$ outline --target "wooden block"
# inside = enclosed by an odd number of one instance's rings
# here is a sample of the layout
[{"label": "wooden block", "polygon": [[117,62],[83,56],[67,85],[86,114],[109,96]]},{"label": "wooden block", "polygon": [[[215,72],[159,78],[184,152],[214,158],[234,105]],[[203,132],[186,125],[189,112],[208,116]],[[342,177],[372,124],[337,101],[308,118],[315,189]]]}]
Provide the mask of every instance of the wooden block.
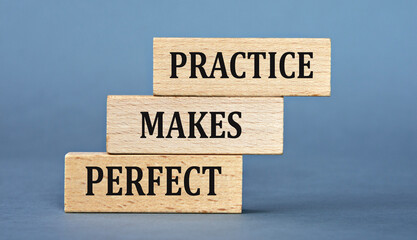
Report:
[{"label": "wooden block", "polygon": [[104,153],[68,153],[65,157],[65,212],[153,212],[204,213],[241,213],[242,205],[242,156],[236,155],[139,155],[111,155]]},{"label": "wooden block", "polygon": [[211,97],[164,97],[142,96],[108,96],[107,109],[107,152],[114,154],[283,154],[283,97],[247,98]]},{"label": "wooden block", "polygon": [[154,38],[154,95],[167,96],[330,96],[331,50],[331,44],[330,39],[311,38],[298,39],[262,38]]}]

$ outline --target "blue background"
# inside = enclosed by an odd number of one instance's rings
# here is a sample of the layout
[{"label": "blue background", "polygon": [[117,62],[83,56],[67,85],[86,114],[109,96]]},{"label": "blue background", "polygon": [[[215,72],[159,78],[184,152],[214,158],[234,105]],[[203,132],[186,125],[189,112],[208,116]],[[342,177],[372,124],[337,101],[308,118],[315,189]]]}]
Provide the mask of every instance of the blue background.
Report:
[{"label": "blue background", "polygon": [[[103,238],[148,239],[152,238],[307,239],[415,239],[417,234],[417,16],[416,1],[192,1],[8,1],[0,0],[0,239],[29,238]],[[105,151],[106,115],[106,95],[152,95],[152,41],[153,37],[263,37],[332,38],[332,97],[286,97],[285,102],[284,156],[244,156],[244,213],[240,215],[158,214],[64,214],[63,209],[64,154],[71,151]]]}]

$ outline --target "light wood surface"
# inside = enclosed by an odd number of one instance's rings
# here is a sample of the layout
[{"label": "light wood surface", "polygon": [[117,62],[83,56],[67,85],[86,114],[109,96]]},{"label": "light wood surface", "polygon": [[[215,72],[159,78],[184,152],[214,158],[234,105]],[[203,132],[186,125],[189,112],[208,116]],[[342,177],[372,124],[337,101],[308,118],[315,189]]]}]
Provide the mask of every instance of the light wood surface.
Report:
[{"label": "light wood surface", "polygon": [[[114,154],[282,154],[283,150],[283,97],[252,98],[224,97],[164,97],[142,96],[108,96],[107,109],[107,152]],[[158,124],[157,122],[152,136],[143,117],[142,112],[148,113],[150,123],[154,123],[158,112],[164,112],[162,128],[163,138],[158,138]],[[195,112],[195,122],[202,116],[202,112],[207,112],[200,122],[203,132],[207,135],[206,139],[194,126],[194,138],[190,138],[190,117],[189,112]],[[183,128],[184,138],[180,138],[180,131],[173,129],[170,135],[170,125],[177,126],[178,122],[173,120],[174,112],[178,112],[181,119],[181,124]],[[238,129],[229,122],[230,113],[236,113],[231,117],[241,127],[241,133],[238,137]],[[213,119],[222,126],[215,126],[215,135],[213,135]],[[224,132],[225,138],[212,138],[212,136],[220,135]],[[224,117],[219,114],[212,116],[213,112],[224,112]],[[144,132],[146,138],[142,138]],[[172,138],[167,138],[169,134]]]},{"label": "light wood surface", "polygon": [[[219,155],[114,155],[103,153],[68,153],[65,157],[65,212],[137,212],[218,213],[241,213],[242,205],[242,156],[234,155],[223,156]],[[125,195],[128,193],[127,186],[128,180],[126,167],[139,167],[142,172],[142,177],[139,183],[144,195],[140,195],[134,184],[130,184],[132,195]],[[162,167],[162,174],[158,170],[154,171],[153,179],[159,179],[160,184],[154,183],[154,195],[149,195],[149,172],[148,167]],[[178,183],[171,183],[171,189],[174,194],[178,192],[182,195],[167,195],[168,176],[166,167],[180,167],[181,174],[176,169],[172,170],[171,179],[178,178]],[[108,183],[109,177],[107,167],[121,167],[121,172],[113,169],[111,179],[117,179],[119,183],[112,181],[112,193],[120,191],[120,195],[109,195]],[[102,181],[93,184],[93,182],[99,179],[99,170],[92,169],[89,176],[87,167],[97,167],[103,170]],[[206,170],[203,175],[203,167],[220,167],[221,174],[218,170],[213,170],[214,176],[210,176],[210,170]],[[138,171],[131,171],[132,173],[129,179],[136,180],[138,176]],[[199,195],[188,195],[185,189],[185,182],[187,182],[188,190],[194,194],[199,191]],[[186,171],[191,167],[196,167],[189,172],[189,182],[185,180]],[[210,177],[214,181],[214,188],[210,189]],[[88,185],[92,186],[91,192],[95,195],[88,195]],[[198,174],[196,168],[200,168]]]},{"label": "light wood surface", "polygon": [[[331,88],[330,82],[331,68],[331,39],[317,38],[207,38],[154,38],[153,56],[154,80],[154,95],[167,96],[330,96]],[[193,61],[191,54],[196,52],[204,54],[206,60],[202,67],[207,76],[206,78],[197,67],[193,78],[191,71]],[[265,56],[259,55],[259,79],[255,74],[255,52],[265,53]],[[226,71],[224,76],[221,70],[212,71],[214,64],[217,69],[223,65],[217,55],[221,51]],[[294,56],[285,54],[283,62],[285,75],[282,75],[280,70],[281,58],[286,52],[293,52]],[[302,65],[305,75],[300,75],[300,58],[302,54],[304,64],[309,63],[309,67]],[[202,60],[201,54],[195,55],[194,60],[195,64],[200,64]],[[241,52],[246,55],[236,55],[233,65],[231,60],[236,52]],[[231,70],[232,66],[235,66],[235,76]],[[290,77],[294,71],[294,78],[285,78],[284,76]],[[311,78],[301,78],[302,76],[307,77],[312,72]],[[312,53],[311,57],[302,53]],[[271,75],[271,69],[275,70],[275,74]],[[271,65],[271,58],[276,60],[272,63],[273,69]],[[175,67],[175,75],[171,67]],[[244,73],[244,78],[238,78]],[[183,56],[175,53],[183,53]],[[253,53],[249,59],[249,53]]]}]

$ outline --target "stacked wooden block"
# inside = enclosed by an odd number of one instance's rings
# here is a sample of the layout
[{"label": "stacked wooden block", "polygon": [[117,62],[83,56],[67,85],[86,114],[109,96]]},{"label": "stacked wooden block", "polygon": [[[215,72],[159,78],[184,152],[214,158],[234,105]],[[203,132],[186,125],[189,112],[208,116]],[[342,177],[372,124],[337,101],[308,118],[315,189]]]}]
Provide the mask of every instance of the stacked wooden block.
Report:
[{"label": "stacked wooden block", "polygon": [[107,96],[107,153],[68,153],[65,157],[65,212],[184,212],[207,213],[240,213],[242,209],[242,154],[283,154],[283,96],[330,96],[330,39],[300,39],[162,38],[154,38],[154,96]]}]

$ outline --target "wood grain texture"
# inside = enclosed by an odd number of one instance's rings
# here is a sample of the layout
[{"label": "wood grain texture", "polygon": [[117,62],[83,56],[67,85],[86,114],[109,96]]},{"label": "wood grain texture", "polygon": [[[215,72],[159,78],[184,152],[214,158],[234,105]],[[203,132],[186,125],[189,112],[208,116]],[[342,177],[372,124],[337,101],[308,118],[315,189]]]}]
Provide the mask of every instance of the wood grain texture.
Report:
[{"label": "wood grain texture", "polygon": [[[164,97],[142,96],[108,96],[107,109],[107,152],[114,154],[282,154],[283,150],[283,97],[252,98],[224,97]],[[163,138],[157,138],[156,129],[153,135],[150,135],[145,124],[146,138],[142,138],[143,122],[141,112],[149,112],[150,119],[153,123],[157,112],[164,112],[163,119]],[[196,138],[189,138],[190,132],[190,121],[188,112],[196,112],[196,121],[199,117],[200,112],[209,112],[200,122],[208,138],[201,138],[199,132],[195,129]],[[178,131],[172,131],[172,138],[166,137],[169,130],[174,112],[180,112],[181,121],[184,131],[185,138],[178,138]],[[210,112],[225,112],[225,118],[217,117],[217,122],[222,121],[222,126],[217,126],[215,131],[218,135],[224,130],[226,138],[211,138],[212,120]],[[234,115],[234,120],[241,126],[241,135],[236,138],[229,138],[226,134],[237,135],[237,130],[228,123],[228,115],[232,112],[241,112],[241,117]]]},{"label": "wood grain texture", "polygon": [[[331,44],[330,39],[310,38],[299,39],[281,38],[154,38],[153,56],[154,78],[154,95],[165,96],[330,96],[331,88],[330,82],[331,68]],[[217,52],[222,52],[227,72],[228,78],[221,78],[221,73],[218,69],[212,78],[203,78],[197,69],[197,78],[190,78],[190,52],[200,52],[206,54],[206,62],[203,66],[209,76],[215,61]],[[299,52],[313,52],[313,58],[307,60],[311,61],[309,70],[313,71],[313,78],[299,78]],[[171,52],[181,52],[187,55],[185,66],[177,68],[177,78],[172,78],[171,61]],[[295,52],[295,58],[285,57],[285,73],[295,72],[295,77],[288,79],[280,75],[280,57],[286,52]],[[248,52],[266,52],[265,60],[260,56],[259,65],[260,78],[254,78],[254,56],[248,59]],[[246,59],[239,55],[236,59],[236,74],[246,73],[245,78],[237,78],[230,74],[231,65],[230,61],[235,52],[246,52]],[[275,68],[276,78],[270,78],[270,59],[269,52],[276,52]],[[197,65],[201,58],[196,61]],[[181,62],[179,56],[177,61]]]},{"label": "wood grain texture", "polygon": [[[163,212],[168,213],[172,212],[183,213],[241,213],[242,205],[242,156],[232,155],[223,156],[219,155],[128,155],[112,155],[104,153],[68,153],[65,157],[65,212]],[[155,195],[140,195],[133,185],[133,195],[126,195],[127,183],[126,166],[143,168],[143,176],[139,182],[145,194],[148,194],[148,176],[147,167],[158,166],[158,167],[175,166],[181,167],[181,173],[174,172],[173,177],[178,176],[178,185],[174,184],[172,188],[176,191],[181,187],[181,195],[165,195],[167,190],[167,174],[165,168],[161,173],[155,172],[154,178],[160,178],[160,185],[154,184]],[[195,196],[188,195],[184,189],[184,179],[185,171],[192,166],[200,167],[207,166],[221,166],[221,174],[215,172],[215,195],[209,195],[209,171],[197,173],[195,169],[189,173],[189,178],[190,191],[195,192],[200,188],[200,194]],[[103,171],[103,180],[93,185],[92,191],[95,195],[87,195],[87,166],[100,167]],[[114,192],[122,188],[122,195],[106,195],[108,191],[108,176],[106,167],[122,166],[122,173],[115,171],[112,179],[119,177],[119,184],[113,182]],[[98,178],[98,173],[93,172],[92,177],[94,181]],[[136,179],[137,175],[133,174],[132,178]]]}]

